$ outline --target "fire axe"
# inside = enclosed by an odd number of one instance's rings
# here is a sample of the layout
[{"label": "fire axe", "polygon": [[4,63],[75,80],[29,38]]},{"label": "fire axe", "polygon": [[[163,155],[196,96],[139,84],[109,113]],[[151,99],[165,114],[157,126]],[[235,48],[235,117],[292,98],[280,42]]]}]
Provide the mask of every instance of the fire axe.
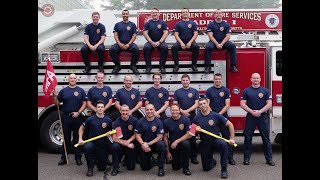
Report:
[{"label": "fire axe", "polygon": [[[116,134],[116,135],[119,139],[123,137],[122,130],[120,126],[118,127],[113,130],[109,131],[109,133],[110,135],[115,134]],[[98,136],[96,136],[87,140],[83,141],[83,144],[97,139],[107,136],[107,133],[103,133],[105,134],[102,134]],[[78,147],[80,144],[78,143],[74,145],[74,147]],[[110,140],[111,136],[108,136],[109,140],[113,143],[112,139],[111,138]]]},{"label": "fire axe", "polygon": [[[222,137],[217,135],[205,130],[193,123],[191,126],[190,131],[189,129],[189,133],[191,136],[195,136],[197,130],[198,131],[199,131],[206,134],[214,137],[217,138],[221,139],[227,142],[228,144],[230,141]],[[233,144],[235,148],[237,145],[236,143]]]}]

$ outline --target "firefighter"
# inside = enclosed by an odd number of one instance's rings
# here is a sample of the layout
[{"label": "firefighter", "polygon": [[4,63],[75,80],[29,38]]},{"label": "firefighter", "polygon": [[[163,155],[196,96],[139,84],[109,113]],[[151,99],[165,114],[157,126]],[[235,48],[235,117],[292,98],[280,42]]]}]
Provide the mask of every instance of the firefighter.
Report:
[{"label": "firefighter", "polygon": [[155,107],[151,104],[145,105],[146,113],[146,117],[140,118],[135,129],[136,139],[139,143],[137,148],[140,153],[141,157],[141,161],[140,166],[143,171],[147,171],[151,169],[153,165],[151,158],[153,152],[158,152],[158,176],[164,176],[165,174],[164,168],[166,155],[166,146],[164,141],[162,140],[164,131],[163,127],[163,123],[154,115],[155,111]]},{"label": "firefighter", "polygon": [[[196,114],[196,110],[198,106],[199,94],[199,92],[194,88],[190,87],[190,79],[189,75],[185,74],[181,76],[181,82],[183,86],[182,88],[178,89],[174,92],[174,97],[173,104],[179,104],[180,108],[180,113],[188,117],[192,123]],[[190,160],[191,158],[191,163],[195,164],[199,164],[199,163],[197,159],[197,152],[196,137],[192,137],[190,140],[191,146],[191,153]]]},{"label": "firefighter", "polygon": [[260,85],[261,79],[260,74],[254,72],[251,76],[252,85],[244,89],[240,102],[240,106],[247,112],[244,131],[244,148],[245,146],[244,155],[244,160],[243,164],[248,166],[250,161],[252,150],[252,138],[257,125],[262,138],[264,147],[264,153],[267,164],[271,166],[275,166],[275,164],[272,160],[272,146],[269,138],[270,136],[270,123],[268,111],[272,106],[272,97],[269,90]]},{"label": "firefighter", "polygon": [[[73,143],[75,144],[78,142],[79,136],[78,132],[79,128],[83,122],[83,116],[80,114],[85,110],[87,102],[87,97],[85,91],[80,87],[76,85],[77,79],[76,74],[71,73],[68,78],[69,85],[60,91],[57,97],[54,90],[54,97],[58,104],[63,103],[60,114],[61,114],[61,118],[64,138],[65,143],[67,152],[69,152],[72,146],[71,143],[71,133],[73,136]],[[81,148],[75,148],[75,159],[77,165],[82,165],[81,156],[82,158],[81,152]],[[67,163],[66,159],[66,155],[64,150],[63,145],[59,148],[62,154],[61,159],[58,163],[59,166]]]},{"label": "firefighter", "polygon": [[[205,96],[208,98],[208,102],[210,106],[211,110],[218,113],[222,115],[227,119],[228,119],[228,114],[227,112],[230,107],[230,99],[231,97],[229,89],[223,86],[222,85],[222,76],[220,73],[216,73],[213,77],[214,85],[206,90]],[[235,165],[235,162],[233,158],[233,147],[232,145],[228,145],[228,160],[229,164],[234,165]],[[219,127],[221,132],[222,137],[226,139],[230,139],[230,134],[228,128],[223,125]]]},{"label": "firefighter", "polygon": [[[228,173],[227,168],[228,162],[228,144],[224,140],[210,136],[204,133],[201,133],[200,136],[201,141],[199,147],[201,155],[202,165],[204,171],[208,171],[212,169],[216,166],[216,162],[213,158],[213,151],[218,149],[220,153],[221,173],[221,178],[228,178]],[[203,129],[217,135],[220,135],[219,126],[223,125],[229,128],[230,136],[229,140],[231,145],[235,144],[234,137],[234,127],[232,123],[222,115],[210,110],[209,104],[207,98],[200,98],[199,103],[200,113],[196,115],[194,119],[194,123],[201,127]]]},{"label": "firefighter", "polygon": [[[108,154],[110,154],[110,140],[106,137],[104,137],[85,143],[83,147],[87,163],[88,170],[87,171],[87,176],[93,176],[94,163],[97,163],[97,167],[99,171],[103,171],[106,169]],[[83,138],[84,130],[88,135],[89,139],[109,132],[112,128],[112,121],[109,117],[104,115],[104,110],[105,104],[101,99],[96,102],[96,113],[88,118],[81,126],[79,129],[79,145],[83,144]],[[111,136],[108,133],[107,136]]]},{"label": "firefighter", "polygon": [[129,116],[129,112],[130,110],[128,105],[124,104],[120,106],[120,112],[121,116],[119,117],[113,122],[112,127],[114,129],[118,128],[116,127],[121,127],[123,136],[120,140],[115,133],[113,136],[114,143],[112,145],[112,164],[113,168],[111,172],[111,176],[116,176],[118,174],[119,170],[119,164],[123,155],[125,156],[125,163],[127,167],[128,170],[133,170],[135,169],[136,157],[136,144],[134,130],[136,126],[138,119],[132,116]]},{"label": "firefighter", "polygon": [[137,45],[134,42],[137,36],[137,26],[133,22],[129,21],[129,10],[126,9],[122,11],[122,16],[123,20],[120,22],[116,23],[113,30],[114,36],[116,43],[111,46],[109,50],[110,55],[112,59],[112,61],[115,65],[114,70],[113,68],[112,73],[118,73],[121,69],[121,65],[119,61],[119,53],[122,51],[128,51],[132,54],[131,61],[130,69],[136,74],[140,73],[137,69],[136,64],[138,61],[138,53],[139,49]]},{"label": "firefighter", "polygon": [[180,106],[177,104],[173,104],[171,107],[171,114],[172,116],[164,121],[164,140],[166,144],[167,150],[167,159],[171,161],[172,163],[172,168],[173,170],[177,170],[181,169],[182,166],[183,170],[183,173],[188,176],[188,175],[192,175],[189,169],[189,157],[191,152],[191,148],[189,139],[191,138],[191,135],[189,135],[189,130],[190,122],[189,118],[184,115],[180,115]]},{"label": "firefighter", "polygon": [[236,67],[237,62],[236,57],[236,46],[230,41],[229,40],[231,35],[231,31],[230,24],[225,21],[224,22],[222,18],[224,13],[220,10],[222,9],[217,9],[214,14],[215,20],[209,23],[207,27],[207,33],[209,38],[209,42],[206,44],[205,51],[205,73],[210,73],[211,69],[211,54],[212,50],[217,49],[227,49],[230,53],[230,70],[233,72],[238,72],[238,70]]},{"label": "firefighter", "polygon": [[168,51],[168,46],[165,42],[169,32],[167,23],[159,18],[160,15],[159,10],[157,7],[152,7],[151,11],[152,17],[152,19],[151,19],[144,24],[143,34],[145,38],[147,41],[144,45],[143,49],[144,53],[144,57],[146,64],[146,73],[150,73],[152,68],[150,55],[152,50],[156,48],[160,49],[160,62],[159,66],[161,73],[165,73],[165,64],[167,59]]},{"label": "firefighter", "polygon": [[126,104],[129,106],[130,112],[129,110],[129,115],[138,118],[138,115],[137,110],[142,106],[142,102],[140,94],[140,92],[136,89],[132,87],[133,79],[134,78],[130,75],[125,75],[124,78],[124,82],[125,86],[117,91],[114,97],[115,101],[115,106],[120,112],[120,106],[124,104]]},{"label": "firefighter", "polygon": [[91,51],[96,51],[98,55],[98,68],[100,72],[103,72],[104,59],[104,55],[105,49],[104,43],[106,35],[106,31],[105,26],[101,23],[99,22],[100,18],[100,16],[99,12],[93,12],[92,15],[92,20],[93,22],[87,25],[84,31],[84,40],[85,44],[84,45],[81,49],[81,55],[83,59],[85,66],[86,66],[84,71],[83,72],[87,74],[88,73],[89,73],[91,69],[90,64],[88,57],[88,53]]},{"label": "firefighter", "polygon": [[182,20],[178,21],[175,25],[173,30],[174,32],[174,36],[177,41],[172,47],[172,54],[174,62],[174,67],[173,72],[178,72],[179,68],[178,51],[181,50],[185,50],[192,51],[192,64],[191,68],[194,72],[198,71],[197,68],[197,63],[199,52],[199,46],[195,41],[198,36],[198,28],[197,24],[193,21],[189,19],[189,9],[187,8],[183,8],[182,11]]}]

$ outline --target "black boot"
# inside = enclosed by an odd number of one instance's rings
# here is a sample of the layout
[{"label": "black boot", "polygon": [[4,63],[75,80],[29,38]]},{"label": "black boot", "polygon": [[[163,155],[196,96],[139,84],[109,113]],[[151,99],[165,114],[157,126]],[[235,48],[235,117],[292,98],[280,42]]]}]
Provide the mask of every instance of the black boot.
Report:
[{"label": "black boot", "polygon": [[83,72],[83,73],[88,74],[90,72],[91,68],[89,65],[87,66],[86,66],[84,71]]}]

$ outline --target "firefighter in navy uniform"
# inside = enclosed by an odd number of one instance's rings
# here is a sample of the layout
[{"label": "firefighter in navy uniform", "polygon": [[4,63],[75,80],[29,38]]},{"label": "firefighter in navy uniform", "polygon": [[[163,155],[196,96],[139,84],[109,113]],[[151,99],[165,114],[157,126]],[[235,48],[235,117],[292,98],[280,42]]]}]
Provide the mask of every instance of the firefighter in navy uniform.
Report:
[{"label": "firefighter in navy uniform", "polygon": [[272,106],[272,97],[269,90],[265,88],[260,85],[261,79],[260,74],[256,73],[252,73],[251,79],[252,85],[245,89],[244,90],[240,102],[240,106],[247,112],[244,133],[244,148],[245,146],[244,155],[244,160],[243,164],[248,166],[250,161],[252,150],[252,139],[256,126],[258,126],[259,131],[261,135],[264,147],[264,153],[267,164],[271,166],[275,166],[275,164],[272,160],[272,146],[270,140],[270,121],[268,111]]},{"label": "firefighter in navy uniform", "polygon": [[121,116],[116,119],[113,123],[112,128],[115,129],[118,127],[121,127],[123,136],[120,140],[115,133],[113,136],[113,140],[114,142],[112,145],[112,162],[113,168],[111,174],[112,176],[116,176],[118,174],[119,170],[119,164],[123,155],[125,156],[125,163],[127,167],[128,170],[133,170],[135,169],[136,157],[136,144],[134,130],[138,121],[138,119],[132,116],[129,116],[129,112],[130,110],[128,105],[124,104],[120,106],[120,112]]},{"label": "firefighter in navy uniform", "polygon": [[137,148],[140,152],[141,160],[140,166],[143,171],[147,171],[151,169],[153,165],[151,158],[153,152],[158,152],[158,176],[165,176],[164,168],[166,155],[166,146],[164,141],[162,140],[164,131],[163,124],[160,119],[156,118],[154,115],[155,109],[152,104],[145,105],[146,113],[146,117],[141,118],[138,122],[135,130],[136,138],[137,142],[139,143]]},{"label": "firefighter in navy uniform", "polygon": [[[111,148],[109,139],[107,137],[103,137],[86,143],[84,145],[84,151],[87,163],[88,170],[87,172],[87,176],[93,176],[93,170],[95,161],[97,163],[97,167],[99,171],[103,171],[106,169],[108,154],[112,153],[110,152]],[[97,109],[96,113],[88,118],[82,125],[79,129],[79,145],[83,144],[83,136],[85,130],[88,135],[88,139],[107,133],[111,130],[112,126],[112,121],[109,117],[104,115],[104,102],[99,99],[96,103],[96,109]],[[110,136],[110,134],[107,135]]]},{"label": "firefighter in navy uniform", "polygon": [[184,175],[191,175],[191,173],[189,169],[189,157],[191,152],[191,148],[189,138],[190,140],[191,136],[189,133],[190,122],[189,118],[184,115],[180,115],[180,106],[177,104],[173,104],[171,107],[171,114],[172,116],[164,121],[164,140],[166,144],[167,148],[167,159],[171,161],[172,163],[172,168],[173,170],[177,170],[181,169],[182,166],[183,170]]},{"label": "firefighter in navy uniform", "polygon": [[[76,85],[77,79],[77,75],[72,73],[68,77],[69,85],[61,90],[58,95],[56,100],[58,105],[61,101],[63,104],[61,110],[61,118],[63,130],[64,139],[66,147],[67,152],[69,152],[72,146],[71,141],[71,133],[73,136],[73,142],[74,144],[78,143],[79,136],[78,132],[79,128],[83,122],[83,116],[80,114],[85,110],[87,102],[87,97],[85,91],[80,87]],[[77,165],[82,165],[81,156],[82,158],[81,152],[82,148],[75,148],[75,159]],[[64,142],[60,148],[61,155],[61,159],[58,163],[59,166],[67,163],[66,159],[66,155],[63,146]]]},{"label": "firefighter in navy uniform", "polygon": [[[208,171],[214,168],[217,162],[213,158],[213,153],[217,148],[220,153],[221,173],[221,178],[228,178],[228,173],[227,169],[228,161],[228,143],[221,139],[210,136],[204,133],[200,133],[200,137],[201,141],[199,147],[201,155],[202,165],[204,171]],[[224,125],[229,128],[230,136],[229,140],[231,145],[235,144],[234,137],[234,127],[232,123],[222,115],[215,112],[210,109],[208,102],[206,98],[199,98],[199,107],[202,113],[197,114],[194,119],[194,123],[201,127],[201,128],[219,136],[220,134],[220,130],[219,126]]]},{"label": "firefighter in navy uniform", "polygon": [[[219,72],[213,75],[214,84],[212,87],[208,88],[205,94],[205,95],[208,99],[208,102],[210,105],[211,110],[218,113],[223,115],[228,120],[228,116],[227,112],[230,106],[230,101],[231,97],[230,92],[226,87],[222,86],[222,76]],[[233,158],[233,147],[232,145],[228,145],[228,160],[229,164],[234,165],[235,165],[235,162]],[[222,137],[226,139],[230,139],[230,134],[228,129],[229,128],[223,125],[220,128]]]}]

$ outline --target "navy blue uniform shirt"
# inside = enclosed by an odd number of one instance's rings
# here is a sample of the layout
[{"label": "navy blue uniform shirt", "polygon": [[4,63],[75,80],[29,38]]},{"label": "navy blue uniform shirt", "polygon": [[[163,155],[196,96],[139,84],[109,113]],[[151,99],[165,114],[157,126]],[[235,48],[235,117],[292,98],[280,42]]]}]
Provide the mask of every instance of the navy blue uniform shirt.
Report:
[{"label": "navy blue uniform shirt", "polygon": [[155,117],[153,121],[149,121],[145,118],[147,117],[142,117],[144,118],[139,119],[135,130],[136,133],[141,134],[141,138],[142,138],[144,142],[149,142],[156,138],[157,136],[157,134],[162,134],[164,133],[163,124],[161,120]]},{"label": "navy blue uniform shirt", "polygon": [[123,120],[120,115],[115,121],[114,121],[112,125],[112,129],[116,129],[117,127],[121,127],[122,132],[123,136],[121,139],[126,140],[130,139],[134,134],[134,130],[138,121],[138,119],[132,116],[129,116],[129,119],[126,121]]},{"label": "navy blue uniform shirt", "polygon": [[209,99],[210,99],[210,106],[212,110],[216,112],[220,112],[223,108],[225,105],[225,101],[226,99],[230,99],[231,97],[229,89],[225,88],[227,87],[222,86],[219,88],[212,86],[206,90],[205,96]]},{"label": "navy blue uniform shirt", "polygon": [[159,19],[158,21],[153,21],[152,19],[150,20],[144,24],[144,31],[148,30],[148,34],[152,41],[156,42],[160,40],[163,34],[163,31],[168,29],[167,23],[164,21]]},{"label": "navy blue uniform shirt", "polygon": [[179,32],[179,36],[181,40],[185,43],[188,43],[191,39],[193,36],[195,31],[198,31],[198,27],[196,23],[195,22],[190,20],[188,21],[184,21],[180,20],[182,21],[177,22],[174,27],[173,31],[175,32]]},{"label": "navy blue uniform shirt", "polygon": [[177,101],[181,108],[185,110],[189,108],[194,105],[195,101],[199,99],[199,92],[195,89],[191,87],[187,88],[189,89],[181,88],[179,89],[174,92],[174,101]]},{"label": "navy blue uniform shirt", "polygon": [[115,101],[119,101],[120,105],[127,104],[131,110],[132,109],[133,109],[141,99],[140,93],[137,89],[133,88],[129,91],[124,88],[120,88],[116,93],[114,97]]},{"label": "navy blue uniform shirt", "polygon": [[115,24],[113,32],[118,32],[119,39],[121,43],[126,44],[132,39],[133,34],[136,34],[137,32],[137,25],[130,21],[127,23],[125,23],[122,21]]},{"label": "navy blue uniform shirt", "polygon": [[104,25],[100,23],[96,25],[95,25],[92,23],[91,23],[87,25],[84,31],[84,34],[89,36],[89,40],[90,44],[96,45],[95,44],[100,41],[101,37],[102,36],[106,36],[106,30]]},{"label": "navy blue uniform shirt", "polygon": [[187,131],[189,131],[191,123],[189,118],[183,115],[182,114],[178,120],[174,120],[172,117],[168,118],[164,121],[164,133],[169,133],[169,141],[172,143],[176,140],[185,135]]},{"label": "navy blue uniform shirt", "polygon": [[245,100],[247,101],[247,105],[250,109],[255,110],[259,110],[263,108],[266,104],[266,101],[272,99],[272,97],[269,90],[268,89],[261,86],[257,88],[253,88],[252,86],[249,87],[244,89],[241,99],[241,100]]},{"label": "navy blue uniform shirt", "polygon": [[[112,121],[109,117],[105,116],[102,118],[97,117],[95,113],[94,115],[90,116],[83,124],[84,128],[89,131],[88,136],[88,138],[92,138],[106,133],[112,129]],[[100,143],[105,143],[109,139],[105,137],[102,138],[100,138],[93,141],[91,142]]]},{"label": "navy blue uniform shirt", "polygon": [[148,89],[147,90],[144,97],[145,100],[154,105],[155,109],[158,110],[164,105],[166,101],[169,101],[169,94],[168,90],[162,87],[158,89],[152,87]]},{"label": "navy blue uniform shirt", "polygon": [[217,21],[213,21],[209,23],[207,27],[207,32],[211,32],[213,33],[213,37],[219,42],[223,42],[221,41],[227,36],[225,35],[231,33],[231,29],[229,24],[225,21],[223,21],[219,23],[215,22]]},{"label": "navy blue uniform shirt", "polygon": [[68,86],[67,86],[60,91],[57,97],[58,101],[63,103],[61,111],[65,113],[77,112],[81,107],[82,105],[82,101],[87,101],[87,96],[84,90],[78,86],[71,88]]},{"label": "navy blue uniform shirt", "polygon": [[97,88],[96,86],[92,86],[94,87],[90,88],[87,94],[88,98],[88,100],[92,102],[93,106],[95,106],[95,103],[99,100],[101,100],[105,103],[103,104],[107,104],[112,97],[112,91],[110,87],[109,86],[105,86],[102,88]]}]

